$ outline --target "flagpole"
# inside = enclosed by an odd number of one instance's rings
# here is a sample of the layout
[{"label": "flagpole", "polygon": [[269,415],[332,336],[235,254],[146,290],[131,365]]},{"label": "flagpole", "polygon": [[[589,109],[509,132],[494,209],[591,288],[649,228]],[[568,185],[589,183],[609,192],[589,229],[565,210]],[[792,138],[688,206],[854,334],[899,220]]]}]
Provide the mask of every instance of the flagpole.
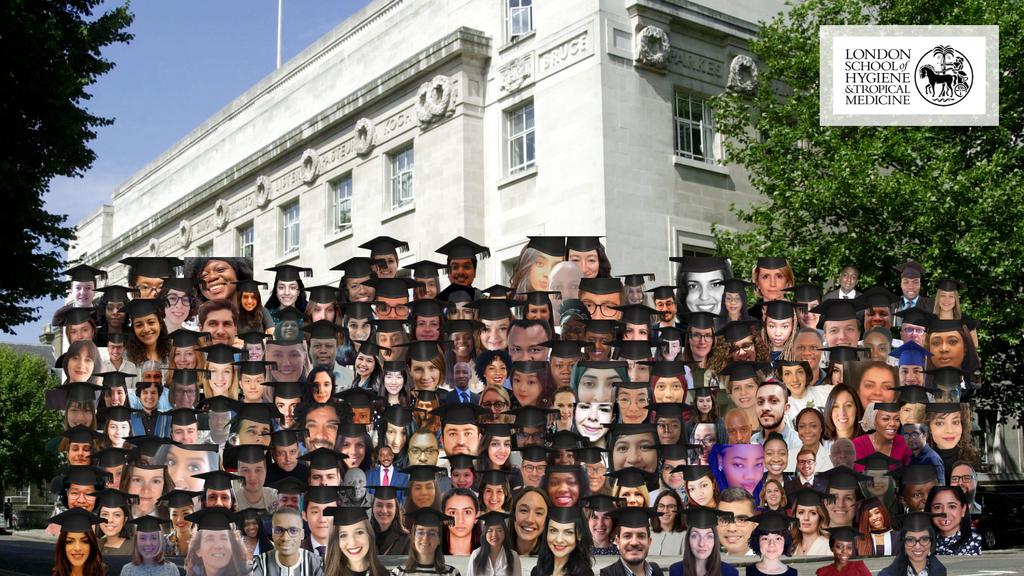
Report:
[{"label": "flagpole", "polygon": [[280,68],[281,64],[282,27],[283,0],[278,0],[277,30],[276,68]]}]

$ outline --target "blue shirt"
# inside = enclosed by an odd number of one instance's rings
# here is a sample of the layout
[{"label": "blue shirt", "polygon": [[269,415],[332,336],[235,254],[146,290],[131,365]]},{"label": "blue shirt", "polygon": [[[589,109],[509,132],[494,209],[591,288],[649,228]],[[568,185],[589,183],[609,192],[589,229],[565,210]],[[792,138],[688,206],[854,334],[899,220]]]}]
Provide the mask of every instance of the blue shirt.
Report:
[{"label": "blue shirt", "polygon": [[943,482],[945,477],[944,464],[941,458],[934,449],[926,444],[919,454],[916,455],[912,453],[910,459],[910,464],[926,464],[934,466],[936,470],[938,479]]}]

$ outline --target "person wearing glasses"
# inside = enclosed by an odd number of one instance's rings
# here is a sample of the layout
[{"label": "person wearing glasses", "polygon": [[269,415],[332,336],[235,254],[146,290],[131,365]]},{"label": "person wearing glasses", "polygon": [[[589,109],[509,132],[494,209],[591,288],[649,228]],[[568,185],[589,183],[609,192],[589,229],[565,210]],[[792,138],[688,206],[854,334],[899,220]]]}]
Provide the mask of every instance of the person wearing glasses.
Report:
[{"label": "person wearing glasses", "polygon": [[323,574],[321,560],[318,554],[302,548],[301,544],[304,534],[301,514],[293,508],[285,507],[277,510],[272,516],[272,539],[274,548],[257,556],[253,565],[253,576],[278,576],[282,574],[288,574],[292,576],[319,576]]},{"label": "person wearing glasses", "polygon": [[664,490],[659,492],[654,501],[652,508],[660,515],[656,521],[652,523],[652,528],[650,554],[656,556],[682,554],[686,527],[685,520],[683,515],[684,511],[682,499],[675,490]]},{"label": "person wearing glasses", "polygon": [[591,319],[600,320],[613,320],[618,321],[622,315],[622,311],[615,308],[622,305],[624,300],[624,290],[621,279],[617,278],[603,277],[599,278],[584,278],[580,280],[578,299],[583,303],[590,315]]},{"label": "person wearing glasses", "polygon": [[913,512],[903,516],[903,530],[900,537],[900,551],[895,557],[891,564],[879,572],[879,576],[905,576],[909,574],[933,576],[946,576],[947,571],[936,555],[935,536],[932,521],[933,514],[926,512]]}]

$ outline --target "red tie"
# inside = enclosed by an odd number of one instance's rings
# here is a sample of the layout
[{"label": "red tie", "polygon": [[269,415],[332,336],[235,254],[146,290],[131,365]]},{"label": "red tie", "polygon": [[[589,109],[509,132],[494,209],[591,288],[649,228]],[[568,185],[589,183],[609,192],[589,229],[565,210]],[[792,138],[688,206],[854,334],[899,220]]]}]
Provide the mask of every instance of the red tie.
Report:
[{"label": "red tie", "polygon": [[383,481],[382,485],[385,486],[389,486],[389,477],[388,468],[384,468],[383,471]]}]

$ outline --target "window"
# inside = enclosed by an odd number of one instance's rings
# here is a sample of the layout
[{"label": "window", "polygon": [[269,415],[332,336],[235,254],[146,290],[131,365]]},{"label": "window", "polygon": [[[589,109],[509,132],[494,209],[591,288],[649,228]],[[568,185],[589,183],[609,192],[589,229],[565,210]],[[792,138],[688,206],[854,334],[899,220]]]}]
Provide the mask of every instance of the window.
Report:
[{"label": "window", "polygon": [[712,112],[706,99],[677,92],[675,100],[675,154],[682,157],[708,163],[714,163],[715,159],[711,148],[713,141],[713,123]]},{"label": "window", "polygon": [[532,0],[506,0],[506,25],[508,41],[512,42],[533,30],[532,21]]},{"label": "window", "polygon": [[715,256],[715,251],[713,248],[709,248],[684,244],[680,247],[678,256],[683,257],[702,257]]},{"label": "window", "polygon": [[210,258],[213,254],[213,244],[214,243],[210,242],[199,247],[197,251],[197,256],[201,258]]},{"label": "window", "polygon": [[508,165],[510,174],[531,168],[535,163],[535,147],[534,110],[533,101],[507,111],[508,157]]},{"label": "window", "polygon": [[350,175],[334,181],[329,186],[330,193],[332,226],[335,232],[340,232],[349,229],[351,225],[352,193],[352,177]]},{"label": "window", "polygon": [[254,225],[250,223],[237,230],[237,238],[238,256],[251,259],[253,257],[254,245]]},{"label": "window", "polygon": [[392,153],[390,157],[390,174],[391,208],[395,209],[410,203],[414,200],[413,182],[414,154],[413,146]]},{"label": "window", "polygon": [[300,239],[300,221],[299,223],[300,211],[299,202],[296,201],[282,208],[282,231],[283,229],[282,241],[283,253],[287,254],[299,251]]}]

